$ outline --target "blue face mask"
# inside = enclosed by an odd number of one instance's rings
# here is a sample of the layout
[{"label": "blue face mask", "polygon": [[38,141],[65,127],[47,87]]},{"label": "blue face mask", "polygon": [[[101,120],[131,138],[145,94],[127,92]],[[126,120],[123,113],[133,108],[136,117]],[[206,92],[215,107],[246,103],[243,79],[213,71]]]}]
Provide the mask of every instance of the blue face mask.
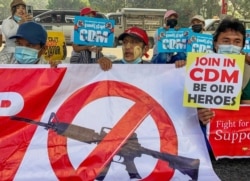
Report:
[{"label": "blue face mask", "polygon": [[124,59],[120,60],[125,64],[138,64],[142,62],[142,60],[139,56],[137,59],[131,62],[129,62]]},{"label": "blue face mask", "polygon": [[233,45],[218,45],[218,49],[217,53],[222,54],[240,54],[242,49],[241,47]]},{"label": "blue face mask", "polygon": [[20,22],[22,18],[18,16],[14,15],[13,19],[17,22]]},{"label": "blue face mask", "polygon": [[34,64],[38,62],[39,61],[38,54],[38,53],[40,51],[35,49],[22,46],[16,46],[15,51],[15,55],[14,55],[16,60],[17,60],[18,63],[23,64]]}]

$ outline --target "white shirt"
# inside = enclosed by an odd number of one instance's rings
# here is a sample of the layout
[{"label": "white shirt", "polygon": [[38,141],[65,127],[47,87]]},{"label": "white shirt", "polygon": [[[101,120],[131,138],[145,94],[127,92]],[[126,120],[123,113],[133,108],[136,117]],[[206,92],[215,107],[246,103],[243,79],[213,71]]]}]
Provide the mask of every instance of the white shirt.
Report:
[{"label": "white shirt", "polygon": [[15,44],[15,39],[9,39],[9,37],[16,35],[18,27],[19,27],[19,24],[15,22],[12,18],[13,17],[9,17],[4,20],[3,19],[2,28],[2,33],[5,37],[6,40],[5,45],[7,47],[13,47],[17,46]]},{"label": "white shirt", "polygon": [[3,63],[10,63],[14,61],[14,56],[15,48],[16,44],[15,43],[16,39],[9,39],[9,37],[16,35],[19,24],[15,22],[12,18],[13,17],[9,17],[4,20],[3,21],[1,31],[2,29],[2,33],[5,38],[5,45],[1,52],[0,53],[0,64]]}]

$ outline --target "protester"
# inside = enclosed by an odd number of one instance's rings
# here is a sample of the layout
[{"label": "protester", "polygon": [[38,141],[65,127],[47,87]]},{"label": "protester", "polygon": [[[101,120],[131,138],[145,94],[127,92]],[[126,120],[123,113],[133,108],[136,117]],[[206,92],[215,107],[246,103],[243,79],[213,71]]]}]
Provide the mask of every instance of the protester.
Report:
[{"label": "protester", "polygon": [[[70,59],[70,63],[74,64],[81,63],[79,64],[90,63],[97,63],[97,60],[101,57],[103,57],[102,50],[102,49],[103,48],[94,46],[78,45],[73,43],[73,44],[72,45],[73,49],[72,54]],[[93,17],[97,16],[96,15],[96,11],[88,7],[84,8],[80,11],[80,16]],[[73,42],[74,33],[73,35],[72,33],[72,38],[71,36],[72,42]],[[91,57],[91,53],[93,55],[94,53],[94,56]]]},{"label": "protester", "polygon": [[[158,50],[157,41],[158,43],[158,34],[156,30],[154,37],[154,40],[153,55],[151,62],[155,64],[170,64],[175,63],[175,65],[177,68],[185,65],[186,55],[186,53],[185,52],[181,52],[163,53],[159,53]],[[178,23],[178,16],[179,16],[176,11],[172,10],[167,10],[164,16],[165,26],[166,30],[168,30],[170,28],[174,28],[178,29],[177,25]]]},{"label": "protester", "polygon": [[129,64],[127,63],[133,64],[137,64],[150,63],[147,61],[145,61],[141,58],[144,56],[148,57],[149,56],[147,53],[149,49],[149,39],[147,34],[146,31],[140,28],[136,27],[132,27],[128,29],[118,37],[118,40],[122,41],[122,45],[123,57],[121,60],[117,60],[113,62],[116,63],[120,63]]},{"label": "protester", "polygon": [[128,29],[118,37],[118,41],[122,41],[122,47],[123,57],[122,59],[113,61],[113,62],[109,59],[105,57],[99,58],[98,62],[101,66],[103,70],[109,70],[112,66],[112,64],[149,64],[150,62],[143,60],[142,57],[144,56],[148,57],[147,51],[148,53],[149,49],[149,39],[147,34],[146,31],[140,28],[136,27],[132,27]]},{"label": "protester", "polygon": [[[239,20],[232,18],[226,18],[222,20],[214,34],[213,41],[214,46],[214,50],[216,53],[227,54],[240,54],[245,44],[246,35],[246,31],[244,26]],[[202,124],[206,125],[214,115],[214,113],[209,109],[198,109],[198,115],[199,119],[202,123]],[[250,81],[248,81],[247,85],[243,88],[242,93],[242,98],[241,96],[242,103],[250,102],[250,94],[249,90],[250,86]],[[247,64],[245,64],[245,66],[250,66]]]},{"label": "protester", "polygon": [[[215,53],[226,54],[241,54],[243,47],[245,46],[246,32],[244,25],[237,19],[233,18],[226,18],[221,21],[214,34],[213,39],[214,51]],[[206,135],[206,126],[215,115],[213,111],[207,108],[198,108],[197,113],[198,111],[198,118],[201,124],[202,132],[203,130],[204,135]],[[243,88],[242,89],[241,103],[250,103],[250,77],[249,73],[250,71],[248,71],[248,74],[244,73],[244,75],[243,79],[247,83],[245,83]],[[208,149],[211,155],[212,155],[210,145],[208,141],[205,136]],[[245,64],[245,71],[250,69],[250,66],[247,64]],[[246,54],[246,59],[249,58]]]},{"label": "protester", "polygon": [[[47,33],[46,31],[41,25],[34,22],[28,22],[21,24],[18,29],[16,35],[10,37],[10,39],[15,39],[16,46],[15,49],[14,54],[14,58],[12,62],[10,60],[6,61],[9,62],[13,64],[39,64],[46,63],[48,62],[44,60],[43,61],[42,56],[45,52],[47,48],[46,45],[47,37]],[[56,67],[59,62],[57,61],[52,61],[48,63],[50,63],[51,67]]]},{"label": "protester", "polygon": [[196,15],[192,17],[191,20],[191,27],[193,32],[198,33],[202,33],[204,31],[205,23],[205,18],[204,20],[203,16],[199,15]]},{"label": "protester", "polygon": [[[15,39],[10,39],[8,38],[16,34],[18,27],[25,22],[30,21],[32,20],[32,16],[27,14],[26,11],[26,3],[22,0],[13,0],[10,5],[12,15],[4,20],[2,24],[2,32],[5,37],[5,45],[1,52],[0,51],[0,56],[1,58],[0,63],[9,63],[14,61],[14,57],[15,45]],[[10,60],[10,62],[5,61],[7,60]]]}]

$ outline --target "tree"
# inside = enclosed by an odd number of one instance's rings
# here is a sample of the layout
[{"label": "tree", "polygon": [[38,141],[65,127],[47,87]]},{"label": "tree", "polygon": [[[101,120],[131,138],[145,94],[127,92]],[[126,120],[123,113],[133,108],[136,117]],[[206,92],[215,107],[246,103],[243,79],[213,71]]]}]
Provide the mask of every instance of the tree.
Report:
[{"label": "tree", "polygon": [[48,0],[43,1],[39,0],[25,0],[26,4],[29,5],[33,6],[33,9],[46,9],[46,5],[48,4]]},{"label": "tree", "polygon": [[90,5],[92,8],[101,12],[107,13],[111,12],[115,12],[116,10],[120,8],[125,7],[126,3],[125,4],[125,0],[89,0],[90,4]]},{"label": "tree", "polygon": [[[190,18],[196,14],[200,14],[204,16],[206,15],[207,18],[211,18],[216,15],[218,16],[220,11],[220,8],[218,2],[220,0],[165,0],[89,0],[91,7],[102,12],[108,13],[109,12],[115,12],[117,9],[126,7],[141,8],[145,8],[166,9],[172,9],[178,12],[179,16],[179,25],[184,26],[186,26],[185,27],[190,25]],[[202,12],[202,7],[204,10],[203,14]]]},{"label": "tree", "polygon": [[2,20],[6,18],[11,15],[11,11],[10,4],[12,2],[4,0],[0,0],[0,11],[1,9],[0,19]]},{"label": "tree", "polygon": [[89,2],[86,0],[48,0],[48,3],[47,8],[50,9],[65,9],[80,10],[81,8],[89,5]]},{"label": "tree", "polygon": [[[230,15],[231,13],[233,16],[237,16],[242,17],[245,19],[250,18],[250,11],[249,13],[250,1],[248,0],[231,0],[229,1],[232,5],[230,9],[231,11]],[[237,14],[238,12],[238,16]]]}]

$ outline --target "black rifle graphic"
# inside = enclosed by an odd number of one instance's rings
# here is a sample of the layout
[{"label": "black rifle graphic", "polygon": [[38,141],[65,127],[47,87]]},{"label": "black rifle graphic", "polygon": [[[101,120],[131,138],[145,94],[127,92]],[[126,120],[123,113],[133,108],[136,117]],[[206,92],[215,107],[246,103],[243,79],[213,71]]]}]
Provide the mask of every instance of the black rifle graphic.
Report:
[{"label": "black rifle graphic", "polygon": [[[132,180],[134,178],[141,179],[133,160],[137,157],[141,157],[142,154],[149,155],[155,158],[168,162],[171,168],[179,170],[182,174],[187,175],[194,181],[198,179],[198,176],[200,160],[198,159],[194,159],[181,156],[174,155],[166,153],[163,153],[145,148],[141,146],[138,140],[136,133],[133,133],[131,137],[127,141],[121,148],[116,155],[117,155],[123,158],[123,162],[118,163],[124,164],[129,175]],[[21,117],[13,116],[10,118],[17,121],[23,121],[28,123],[38,125],[44,127],[46,130],[51,129],[60,135],[80,141],[88,144],[101,142],[103,138],[108,134],[105,131],[105,129],[111,129],[109,128],[103,127],[100,134],[95,132],[95,130],[63,122],[59,122],[57,118],[55,113],[51,113],[48,123],[39,122],[29,119]],[[98,175],[97,180],[103,180],[105,177],[109,169],[111,163],[109,163],[103,171]],[[51,121],[55,118],[55,122]]]}]

